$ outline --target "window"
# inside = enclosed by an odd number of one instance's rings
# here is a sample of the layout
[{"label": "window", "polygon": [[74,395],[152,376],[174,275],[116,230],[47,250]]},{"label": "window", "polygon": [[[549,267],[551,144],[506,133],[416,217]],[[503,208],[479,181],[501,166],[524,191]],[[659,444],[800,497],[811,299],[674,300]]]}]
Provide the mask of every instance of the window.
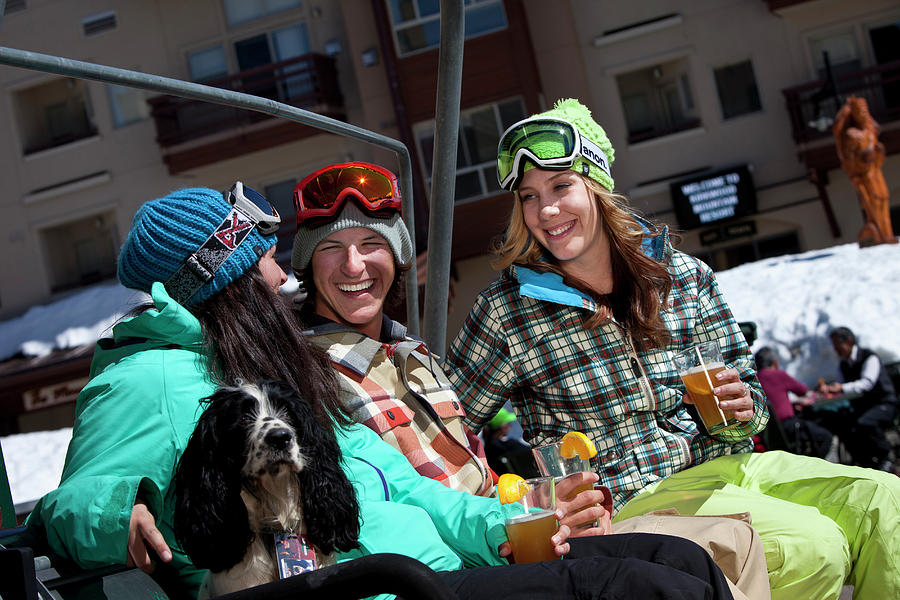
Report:
[{"label": "window", "polygon": [[90,37],[109,30],[115,29],[117,25],[116,12],[111,10],[86,17],[82,20],[82,26],[84,35]]},{"label": "window", "polygon": [[117,128],[146,119],[149,114],[149,109],[144,92],[139,89],[111,84],[107,86],[114,125]]},{"label": "window", "polygon": [[857,71],[862,68],[862,64],[855,36],[852,29],[842,31],[810,38],[810,50],[814,68],[819,79],[826,79],[825,62],[823,53],[827,52],[833,75],[838,76]]},{"label": "window", "polygon": [[[881,65],[900,60],[900,21],[889,24],[871,28],[868,32],[876,64]],[[900,69],[892,69],[881,73],[882,80],[889,80],[881,86],[884,103],[887,110],[896,111],[900,106]]]},{"label": "window", "polygon": [[714,75],[719,99],[723,114],[723,118],[726,119],[762,110],[752,64],[750,60],[714,69]]},{"label": "window", "polygon": [[87,84],[82,80],[67,78],[59,78],[52,81],[19,91],[14,93],[14,103],[17,114],[17,123],[21,130],[24,154],[29,154],[66,144],[95,135],[97,131],[93,121]]},{"label": "window", "polygon": [[301,7],[301,0],[224,0],[224,8],[228,25],[233,26],[253,20],[275,13],[295,8]]},{"label": "window", "polygon": [[275,260],[280,263],[290,262],[296,219],[293,201],[293,190],[297,182],[294,178],[269,185],[265,186],[264,191],[265,196],[278,212],[282,220],[280,226]]},{"label": "window", "polygon": [[9,14],[25,10],[27,8],[26,4],[26,0],[7,0],[5,8],[4,14]]},{"label": "window", "polygon": [[697,127],[702,123],[696,115],[687,67],[687,59],[679,59],[620,75],[616,78],[629,136],[629,143],[634,143]]},{"label": "window", "polygon": [[54,292],[92,283],[115,276],[116,270],[116,250],[119,245],[114,224],[115,220],[112,211],[81,219],[41,231],[40,236],[48,266],[51,288]]},{"label": "window", "polygon": [[[397,50],[399,55],[403,55],[438,46],[440,39],[440,0],[387,0],[390,15],[394,31]],[[467,38],[503,29],[507,24],[502,0],[464,0],[465,37]]]},{"label": "window", "polygon": [[221,45],[216,46],[187,54],[188,58],[189,68],[192,80],[198,82],[202,82],[224,77],[228,74],[225,55]]},{"label": "window", "polygon": [[[234,44],[239,70],[244,71],[258,67],[297,58],[310,52],[306,23],[300,23],[238,41]],[[270,70],[244,78],[243,83],[245,90],[256,95],[284,101],[290,101],[314,92],[313,74],[310,70],[311,64],[305,60],[285,66],[274,71]]]},{"label": "window", "polygon": [[[459,138],[457,153],[455,201],[478,198],[499,190],[496,172],[496,156],[498,139],[505,129],[517,121],[525,118],[525,108],[521,99],[517,98],[503,102],[486,105],[461,112]],[[433,160],[434,128],[433,121],[416,126],[416,138],[428,186],[430,187]]]}]

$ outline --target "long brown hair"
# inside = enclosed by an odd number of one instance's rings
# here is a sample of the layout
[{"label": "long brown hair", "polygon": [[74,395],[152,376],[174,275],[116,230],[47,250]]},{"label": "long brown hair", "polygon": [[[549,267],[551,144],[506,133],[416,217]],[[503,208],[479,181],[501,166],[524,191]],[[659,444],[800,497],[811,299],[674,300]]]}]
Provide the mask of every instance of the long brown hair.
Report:
[{"label": "long brown hair", "polygon": [[257,264],[212,297],[194,307],[188,308],[200,321],[209,355],[213,357],[213,374],[221,384],[235,385],[237,380],[254,381],[263,379],[284,381],[308,401],[323,424],[330,425],[328,417],[344,425],[352,422],[338,397],[338,387],[335,373],[326,354],[310,342],[302,332],[304,328],[288,299],[273,292],[263,277]]},{"label": "long brown hair", "polygon": [[504,237],[495,249],[496,258],[491,265],[501,270],[515,264],[539,271],[558,273],[566,284],[586,294],[596,300],[599,307],[584,323],[585,329],[594,329],[613,317],[625,326],[637,346],[642,349],[665,346],[671,337],[661,315],[672,286],[672,278],[664,264],[646,255],[641,244],[645,238],[659,236],[661,232],[657,227],[648,232],[636,218],[636,214],[624,196],[610,192],[591,179],[579,175],[597,202],[603,227],[609,244],[613,279],[613,290],[611,294],[600,295],[581,280],[567,275],[553,255],[545,249],[531,234],[525,222],[523,209],[517,191],[509,223]]}]

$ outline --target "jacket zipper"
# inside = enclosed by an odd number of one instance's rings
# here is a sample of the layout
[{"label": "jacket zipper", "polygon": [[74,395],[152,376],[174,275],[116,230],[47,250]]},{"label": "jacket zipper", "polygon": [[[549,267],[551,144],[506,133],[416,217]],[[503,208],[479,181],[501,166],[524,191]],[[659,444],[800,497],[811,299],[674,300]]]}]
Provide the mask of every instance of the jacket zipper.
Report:
[{"label": "jacket zipper", "polygon": [[[637,357],[637,352],[634,347],[633,340],[630,333],[626,332],[626,349],[633,375],[637,378],[642,391],[649,401],[651,410],[656,411],[658,407],[657,399],[653,391],[646,373]],[[689,444],[683,437],[676,435],[675,438],[680,447],[685,465],[688,466],[691,464],[691,458]]]}]

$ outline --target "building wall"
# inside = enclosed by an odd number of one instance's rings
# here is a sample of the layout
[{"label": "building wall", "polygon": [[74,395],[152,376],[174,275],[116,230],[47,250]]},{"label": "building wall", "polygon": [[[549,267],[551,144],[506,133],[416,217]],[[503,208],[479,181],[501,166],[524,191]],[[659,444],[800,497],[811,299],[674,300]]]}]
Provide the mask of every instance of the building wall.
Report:
[{"label": "building wall", "polygon": [[[529,113],[546,108],[558,97],[579,97],[590,107],[617,149],[613,172],[617,187],[643,212],[675,226],[668,182],[684,172],[742,164],[750,165],[759,197],[755,236],[708,247],[701,244],[698,230],[683,232],[682,249],[706,254],[743,242],[796,231],[802,250],[855,240],[862,220],[852,187],[841,170],[830,171],[826,188],[841,234],[833,236],[817,191],[797,155],[781,90],[816,78],[810,38],[849,27],[860,42],[863,61],[874,60],[864,38],[868,27],[900,20],[897,2],[817,0],[796,4],[774,14],[759,0],[648,1],[630,4],[605,0],[503,0],[508,27],[466,41],[462,110],[518,95]],[[59,228],[74,223],[111,227],[112,242],[120,244],[140,203],[183,185],[229,186],[237,176],[257,189],[296,178],[328,162],[350,159],[372,160],[396,168],[394,155],[359,142],[322,133],[192,169],[175,177],[168,172],[151,118],[115,128],[107,85],[83,82],[96,134],[69,144],[23,156],[23,137],[27,129],[21,107],[25,91],[59,77],[10,67],[0,67],[0,125],[7,134],[0,143],[0,174],[6,184],[0,202],[4,215],[0,228],[0,316],[7,319],[34,304],[50,300],[62,266],[53,249]],[[390,31],[377,28],[388,8],[376,1],[322,0],[229,27],[221,0],[124,0],[114,3],[117,28],[89,37],[82,32],[82,19],[109,10],[111,4],[95,0],[29,0],[26,10],[4,16],[1,28],[5,45],[186,79],[190,78],[187,54],[219,43],[225,47],[229,73],[237,72],[234,42],[296,23],[305,22],[311,49],[318,53],[338,41],[337,67],[348,122],[412,142],[413,130],[432,117],[437,60],[436,49],[398,57]],[[621,97],[625,75],[659,65],[680,64],[688,78],[698,126],[665,136],[631,143]],[[492,276],[485,253],[490,237],[501,231],[512,200],[497,193],[457,205],[454,250],[461,279],[453,312],[461,311]],[[761,109],[725,120],[718,97],[713,70],[745,59],[752,62]],[[900,159],[892,154],[883,169],[896,206],[900,203]],[[426,163],[413,147],[418,196],[425,195]],[[665,27],[642,29],[633,25],[667,16],[679,17]],[[449,340],[462,319],[450,318]],[[362,58],[374,54],[376,63],[365,67]],[[398,74],[392,82],[389,67]]]},{"label": "building wall", "polygon": [[[900,21],[900,11],[895,2],[875,1],[851,3],[823,0],[800,3],[777,15],[770,13],[766,3],[753,0],[678,2],[653,1],[627,4],[612,1],[572,0],[554,16],[570,20],[568,30],[558,22],[548,31],[544,24],[554,17],[548,4],[534,0],[526,3],[546,101],[586,89],[582,97],[605,129],[617,151],[613,172],[617,189],[625,193],[640,210],[676,227],[669,190],[671,176],[699,169],[749,164],[756,187],[761,215],[757,237],[764,237],[778,227],[766,221],[789,223],[798,230],[804,250],[855,240],[862,222],[855,194],[842,171],[831,171],[827,190],[842,233],[837,238],[830,234],[815,187],[807,181],[806,167],[798,159],[782,90],[817,78],[808,40],[816,34],[850,26],[862,37],[868,26]],[[629,143],[618,78],[623,74],[678,59],[684,59],[700,127],[638,143]],[[713,74],[715,68],[748,60],[752,62],[761,104],[760,111],[724,119]],[[680,23],[597,46],[594,41],[604,33],[670,14],[679,15]],[[896,206],[900,201],[900,162],[891,157],[883,169]],[[690,251],[703,251],[696,232],[686,232],[683,247]],[[864,48],[863,57],[872,64],[871,49]],[[564,62],[570,69],[558,68]]]},{"label": "building wall", "polygon": [[[612,170],[617,190],[625,194],[640,211],[677,229],[670,191],[672,176],[694,170],[748,164],[757,190],[758,215],[740,220],[754,222],[757,234],[704,247],[699,236],[706,228],[682,231],[681,250],[704,255],[722,254],[731,247],[795,232],[801,251],[855,241],[863,222],[855,191],[842,169],[828,171],[826,190],[840,233],[836,236],[832,233],[821,198],[798,156],[782,90],[818,78],[809,39],[823,33],[849,28],[855,33],[866,67],[875,63],[865,43],[866,28],[900,21],[900,9],[895,2],[877,0],[849,3],[836,0],[816,0],[798,4],[772,15],[766,3],[755,0],[711,0],[691,2],[650,1],[635,3],[589,0],[549,3],[538,0],[523,0],[545,107],[558,98],[575,97],[586,102],[616,148]],[[685,61],[700,127],[641,142],[630,143],[617,76],[677,59]],[[723,116],[713,73],[716,68],[749,59],[752,63],[762,109],[726,120]],[[496,277],[486,254],[459,261],[456,295],[448,317],[447,341],[451,343],[476,295]],[[593,41],[607,32],[672,14],[681,16],[677,24],[597,46]],[[900,206],[900,155],[888,155],[883,171],[891,194],[891,206]]]}]

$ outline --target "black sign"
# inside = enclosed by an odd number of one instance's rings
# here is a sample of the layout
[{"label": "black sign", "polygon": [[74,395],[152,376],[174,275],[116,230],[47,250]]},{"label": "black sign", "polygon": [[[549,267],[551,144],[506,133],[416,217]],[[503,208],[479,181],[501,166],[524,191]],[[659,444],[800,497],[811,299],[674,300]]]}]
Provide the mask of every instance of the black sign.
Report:
[{"label": "black sign", "polygon": [[742,222],[726,224],[715,228],[702,231],[699,235],[700,239],[702,245],[706,246],[730,240],[735,238],[755,235],[757,231],[755,221],[744,221]]},{"label": "black sign", "polygon": [[671,184],[673,204],[680,228],[687,230],[729,219],[754,214],[756,210],[756,202],[755,187],[746,164],[735,168],[724,169],[677,181]]}]

